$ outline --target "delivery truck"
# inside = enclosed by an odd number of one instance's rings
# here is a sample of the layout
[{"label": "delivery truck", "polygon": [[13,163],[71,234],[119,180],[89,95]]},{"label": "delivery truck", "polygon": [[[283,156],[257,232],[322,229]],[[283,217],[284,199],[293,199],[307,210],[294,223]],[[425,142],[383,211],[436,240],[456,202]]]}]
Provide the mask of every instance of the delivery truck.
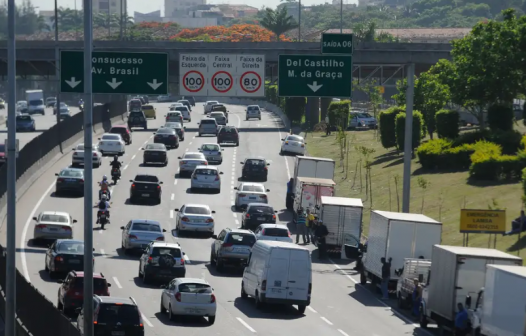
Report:
[{"label": "delivery truck", "polygon": [[485,284],[487,264],[518,266],[522,265],[522,259],[504,252],[493,249],[455,246],[435,245],[432,252],[430,276],[422,292],[422,296],[419,321],[422,328],[427,328],[428,323],[433,321],[438,325],[439,329],[452,330],[454,326],[454,321],[458,303],[465,303],[466,298],[472,293],[477,293]]},{"label": "delivery truck", "polygon": [[406,258],[413,258],[430,259],[434,245],[441,243],[442,223],[421,214],[401,213],[375,210],[371,212],[369,231],[366,252],[363,258],[363,266],[360,272],[360,282],[364,285],[369,281],[375,286],[380,286],[382,275],[382,267],[381,258],[387,259],[392,258],[390,280],[388,288],[390,293],[396,293],[397,284],[400,272],[404,266]]},{"label": "delivery truck", "polygon": [[335,161],[331,159],[314,157],[302,156],[297,156],[295,161],[294,176],[292,176],[296,179],[300,177],[305,177],[326,179],[333,180],[334,178],[335,165]]},{"label": "delivery truck", "polygon": [[28,104],[27,113],[30,114],[40,114],[44,115],[45,113],[45,107],[43,90],[26,90],[26,100]]},{"label": "delivery truck", "polygon": [[361,199],[339,197],[321,196],[321,203],[318,209],[318,219],[322,220],[329,232],[326,238],[327,252],[333,254],[339,254],[342,259],[355,258],[357,257],[361,239],[362,231],[362,224],[363,204]]},{"label": "delivery truck", "polygon": [[520,266],[498,265],[487,265],[485,283],[484,287],[478,293],[472,310],[471,307],[471,295],[466,298],[465,306],[468,308],[469,313],[474,335],[493,336],[515,336],[522,335],[526,324],[525,311],[526,313],[526,267]]},{"label": "delivery truck", "polygon": [[331,179],[304,177],[298,177],[295,187],[294,198],[294,212],[295,214],[300,207],[305,210],[309,209],[314,212],[318,208],[321,203],[321,196],[332,196],[334,195],[336,183]]}]

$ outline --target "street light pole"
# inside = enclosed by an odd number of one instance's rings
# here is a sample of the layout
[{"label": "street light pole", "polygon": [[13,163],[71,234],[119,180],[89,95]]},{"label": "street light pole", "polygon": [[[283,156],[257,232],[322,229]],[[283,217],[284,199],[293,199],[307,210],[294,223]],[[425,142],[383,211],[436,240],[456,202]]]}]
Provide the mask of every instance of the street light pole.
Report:
[{"label": "street light pole", "polygon": [[343,0],[340,0],[340,34],[343,34]]},{"label": "street light pole", "polygon": [[301,42],[301,0],[299,0],[299,4],[298,19],[298,41]]},{"label": "street light pole", "polygon": [[[60,78],[60,62],[59,39],[59,34],[58,11],[58,0],[54,0],[54,19],[55,25],[54,29],[55,35],[55,69],[57,84],[56,101],[55,105],[56,117],[57,126],[60,121],[60,85],[61,87]],[[58,134],[59,139],[59,143],[61,143],[60,132],[59,130]],[[60,130],[60,128],[56,129]]]}]

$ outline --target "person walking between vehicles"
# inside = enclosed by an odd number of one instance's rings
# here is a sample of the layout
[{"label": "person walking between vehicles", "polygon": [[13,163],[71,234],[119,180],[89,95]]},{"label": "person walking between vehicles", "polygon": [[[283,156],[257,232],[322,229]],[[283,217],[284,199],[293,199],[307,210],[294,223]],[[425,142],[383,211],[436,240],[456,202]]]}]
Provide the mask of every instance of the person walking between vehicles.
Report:
[{"label": "person walking between vehicles", "polygon": [[308,236],[312,242],[314,242],[314,238],[312,238],[314,234],[313,230],[315,226],[315,217],[312,213],[310,209],[307,209],[307,232]]},{"label": "person walking between vehicles", "polygon": [[301,234],[303,240],[303,244],[308,244],[309,242],[309,237],[307,233],[307,218],[305,213],[301,207],[300,207],[297,212],[297,221],[296,230],[297,228],[296,237],[296,244],[299,244],[299,239]]},{"label": "person walking between vehicles", "polygon": [[318,255],[320,259],[324,259],[327,258],[326,237],[329,233],[329,232],[323,221],[319,220],[318,221],[316,228],[315,234],[317,242],[318,251]]},{"label": "person walking between vehicles", "polygon": [[106,192],[108,196],[108,200],[112,199],[111,198],[111,193],[109,189],[109,182],[106,175],[105,176],[104,174],[103,179],[100,183],[99,181],[100,188],[99,193],[99,200],[102,199],[102,196],[104,192]]},{"label": "person walking between vehicles", "polygon": [[389,258],[387,262],[383,256],[380,261],[381,261],[382,265],[382,278],[381,287],[383,296],[382,299],[385,300],[389,299],[388,285],[389,285],[391,270],[391,266],[392,258]]},{"label": "person walking between vehicles", "polygon": [[103,211],[105,211],[108,219],[110,218],[110,213],[109,211],[110,205],[105,195],[103,195],[100,200],[98,206],[97,219],[96,224],[99,224],[100,222],[100,216]]},{"label": "person walking between vehicles", "polygon": [[293,187],[294,180],[295,179],[291,178],[290,179],[287,183],[286,205],[286,207],[288,210],[292,210],[293,208],[293,202],[294,198]]},{"label": "person walking between vehicles", "polygon": [[332,135],[331,134],[331,128],[330,121],[328,113],[325,118],[326,128],[326,136]]},{"label": "person walking between vehicles", "polygon": [[419,317],[420,312],[419,312],[421,300],[421,293],[420,284],[418,278],[414,278],[413,281],[414,285],[414,289],[412,295],[412,315],[416,317]]},{"label": "person walking between vehicles", "polygon": [[455,336],[464,336],[468,335],[469,329],[468,321],[469,319],[468,314],[462,303],[457,303],[458,311],[455,317]]}]

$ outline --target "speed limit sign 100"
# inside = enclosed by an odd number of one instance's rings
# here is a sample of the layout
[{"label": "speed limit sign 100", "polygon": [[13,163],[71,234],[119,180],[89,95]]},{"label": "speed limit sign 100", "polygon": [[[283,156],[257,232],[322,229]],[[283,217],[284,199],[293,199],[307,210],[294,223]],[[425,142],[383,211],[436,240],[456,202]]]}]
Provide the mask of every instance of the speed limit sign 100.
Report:
[{"label": "speed limit sign 100", "polygon": [[232,77],[228,72],[224,71],[219,71],[214,74],[211,79],[213,89],[218,92],[222,93],[226,93],[227,92],[232,88],[233,84],[233,79]]},{"label": "speed limit sign 100", "polygon": [[262,80],[260,76],[255,72],[249,71],[251,72],[245,72],[240,78],[240,85],[243,91],[247,93],[254,93],[258,91],[261,87],[262,83]]},{"label": "speed limit sign 100", "polygon": [[204,86],[205,80],[204,82],[204,77],[200,72],[196,71],[189,71],[184,75],[183,80],[183,85],[186,90],[190,92],[197,92],[201,90]]}]

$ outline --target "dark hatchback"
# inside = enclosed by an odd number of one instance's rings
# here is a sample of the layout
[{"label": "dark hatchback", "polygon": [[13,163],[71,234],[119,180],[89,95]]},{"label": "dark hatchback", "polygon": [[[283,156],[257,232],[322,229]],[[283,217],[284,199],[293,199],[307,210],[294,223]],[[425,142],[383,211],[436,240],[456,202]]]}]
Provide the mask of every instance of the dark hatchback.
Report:
[{"label": "dark hatchback", "polygon": [[179,137],[177,133],[174,129],[170,128],[161,128],[154,132],[155,136],[154,137],[154,143],[160,143],[165,145],[166,147],[177,148],[179,147]]},{"label": "dark hatchback", "polygon": [[240,163],[243,165],[242,172],[242,179],[247,180],[254,179],[266,181],[268,176],[268,167],[270,164],[263,158],[248,158],[243,162]]},{"label": "dark hatchback", "polygon": [[154,143],[156,144],[149,144],[145,146],[142,150],[144,151],[143,156],[143,165],[147,165],[149,163],[160,164],[167,165],[168,163],[167,150],[165,144]]},{"label": "dark hatchback", "polygon": [[135,176],[134,180],[129,180],[132,184],[130,190],[130,194],[129,198],[131,203],[139,198],[143,199],[152,200],[150,199],[156,200],[159,205],[161,202],[162,191],[161,184],[163,184],[156,176],[152,175],[141,174]]},{"label": "dark hatchback", "polygon": [[128,116],[128,121],[127,123],[130,130],[133,128],[142,128],[146,130],[147,128],[147,120],[144,114],[141,109],[141,111],[130,112]]},{"label": "dark hatchback", "polygon": [[84,195],[84,169],[69,168],[65,168],[59,173],[54,175],[57,175],[55,193],[57,195],[64,192],[75,192]]},{"label": "dark hatchback", "polygon": [[166,128],[170,128],[174,129],[177,133],[180,141],[184,141],[185,135],[185,128],[187,128],[180,123],[178,122],[168,122],[162,127]]},{"label": "dark hatchback", "polygon": [[33,131],[33,133],[36,129],[36,126],[35,121],[32,116],[26,115],[18,115],[20,116],[16,116],[16,121],[15,119],[16,127],[16,131]]},{"label": "dark hatchback", "polygon": [[[58,280],[57,282],[61,284],[58,291],[57,308],[67,314],[73,313],[76,308],[82,307],[83,301],[84,272],[71,271],[64,280]],[[104,296],[110,296],[109,288],[111,285],[106,279],[102,273],[93,273],[93,289],[95,295]]]},{"label": "dark hatchback", "polygon": [[82,241],[67,239],[59,239],[51,244],[46,252],[45,261],[45,269],[49,271],[51,276],[57,273],[67,273],[71,271],[83,271],[84,267],[84,242]]},{"label": "dark hatchback", "polygon": [[239,146],[239,134],[237,129],[233,126],[222,126],[218,132],[217,137],[217,142],[218,144],[227,143],[232,143],[236,145],[237,146]]},{"label": "dark hatchback", "polygon": [[249,203],[247,209],[243,212],[242,227],[244,229],[254,230],[261,224],[267,223],[270,224],[276,224],[276,215],[277,211],[274,210],[272,206],[266,204],[260,203]]},{"label": "dark hatchback", "polygon": [[120,134],[122,138],[127,145],[129,145],[132,143],[131,132],[126,126],[122,125],[118,126],[114,126],[110,129],[109,133],[114,134]]}]

